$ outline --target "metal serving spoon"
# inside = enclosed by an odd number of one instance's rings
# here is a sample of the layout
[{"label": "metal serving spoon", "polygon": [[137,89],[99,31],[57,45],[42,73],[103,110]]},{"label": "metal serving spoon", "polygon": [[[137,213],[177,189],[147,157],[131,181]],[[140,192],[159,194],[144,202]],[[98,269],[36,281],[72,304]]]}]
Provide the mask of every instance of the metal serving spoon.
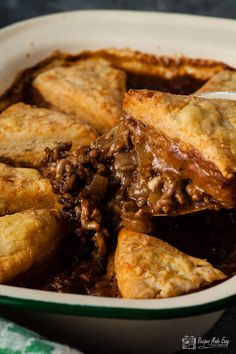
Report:
[{"label": "metal serving spoon", "polygon": [[216,91],[214,92],[206,92],[194,93],[193,96],[201,98],[212,99],[220,99],[235,100],[236,102],[236,92],[228,91]]}]

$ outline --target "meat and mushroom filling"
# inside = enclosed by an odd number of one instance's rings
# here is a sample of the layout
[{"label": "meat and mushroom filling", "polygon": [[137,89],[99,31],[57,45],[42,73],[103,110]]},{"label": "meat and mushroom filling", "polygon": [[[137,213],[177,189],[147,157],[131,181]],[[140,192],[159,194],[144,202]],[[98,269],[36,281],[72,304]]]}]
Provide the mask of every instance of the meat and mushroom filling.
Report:
[{"label": "meat and mushroom filling", "polygon": [[[94,258],[102,259],[107,255],[107,247],[111,247],[114,240],[110,235],[117,232],[121,224],[128,229],[143,233],[149,233],[154,230],[153,218],[157,215],[179,215],[207,208],[217,210],[222,207],[221,203],[209,195],[201,188],[201,184],[205,177],[198,169],[199,166],[186,165],[186,156],[177,151],[175,146],[170,144],[161,136],[156,135],[142,124],[126,117],[121,123],[89,146],[83,146],[70,154],[70,146],[64,144],[53,150],[46,149],[46,156],[43,166],[43,173],[51,182],[54,192],[58,194],[62,205],[64,214],[70,222],[80,239],[81,245],[85,248],[91,246],[91,242],[95,244],[93,254]],[[188,178],[187,167],[189,174]]]}]

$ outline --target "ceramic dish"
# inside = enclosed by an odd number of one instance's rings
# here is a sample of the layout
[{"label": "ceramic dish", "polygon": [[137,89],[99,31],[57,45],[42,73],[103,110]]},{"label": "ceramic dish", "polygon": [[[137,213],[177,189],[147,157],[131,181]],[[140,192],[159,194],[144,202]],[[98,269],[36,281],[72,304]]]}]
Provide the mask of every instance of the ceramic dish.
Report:
[{"label": "ceramic dish", "polygon": [[[45,334],[50,332],[53,338],[81,348],[86,352],[103,353],[145,353],[171,353],[181,349],[181,339],[186,335],[201,336],[209,330],[219,318],[226,307],[236,302],[235,288],[236,284],[236,276],[218,285],[199,292],[178,297],[158,300],[129,300],[82,295],[62,294],[0,285],[0,304],[4,306],[2,313],[11,313]],[[93,49],[109,47],[128,47],[148,52],[175,55],[184,54],[188,56],[220,60],[232,66],[236,66],[236,53],[234,49],[236,30],[236,21],[173,14],[112,11],[80,11],[57,14],[34,19],[10,26],[0,31],[0,93],[4,92],[19,71],[35,64],[57,49],[74,53],[87,49]]]}]

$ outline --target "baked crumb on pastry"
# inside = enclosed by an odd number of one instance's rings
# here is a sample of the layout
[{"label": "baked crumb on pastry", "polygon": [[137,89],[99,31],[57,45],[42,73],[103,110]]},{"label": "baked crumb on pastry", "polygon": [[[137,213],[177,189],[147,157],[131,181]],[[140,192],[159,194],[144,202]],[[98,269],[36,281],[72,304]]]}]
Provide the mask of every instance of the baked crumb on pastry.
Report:
[{"label": "baked crumb on pastry", "polygon": [[123,228],[118,235],[118,243],[115,255],[115,269],[119,290],[123,298],[149,299],[154,298],[166,298],[188,293],[206,286],[214,282],[227,278],[221,271],[216,269],[209,263],[205,260],[189,256],[167,243],[155,237],[127,230]]},{"label": "baked crumb on pastry", "polygon": [[31,266],[43,261],[49,257],[59,244],[64,236],[61,219],[57,211],[53,210],[42,210],[35,210],[25,211],[6,216],[0,217],[0,283],[5,283],[10,281],[20,274],[28,270]]},{"label": "baked crumb on pastry", "polygon": [[236,91],[236,71],[228,70],[223,70],[216,74],[200,88],[197,92],[204,92],[223,91]]},{"label": "baked crumb on pastry", "polygon": [[108,130],[118,123],[121,113],[121,105],[126,85],[126,74],[122,71],[111,66],[109,62],[103,59],[97,58],[91,58],[93,59],[81,60],[71,66],[65,67],[57,67],[39,74],[33,81],[33,86],[40,94],[46,102],[51,104],[51,106],[61,111],[75,116],[89,123],[100,133],[102,133]]},{"label": "baked crumb on pastry", "polygon": [[79,145],[88,144],[96,139],[96,134],[91,127],[79,121],[75,118],[61,113],[46,109],[34,107],[23,103],[18,103],[11,106],[0,115],[0,162],[10,162],[11,164],[29,167],[39,167],[40,163],[44,156],[44,149],[47,147],[55,147],[58,143],[65,142],[71,142],[74,149]]},{"label": "baked crumb on pastry", "polygon": [[56,195],[52,191],[51,186],[48,180],[42,177],[40,173],[36,169],[22,168],[14,168],[0,162],[0,216],[7,214],[10,214],[29,209],[59,208]]}]

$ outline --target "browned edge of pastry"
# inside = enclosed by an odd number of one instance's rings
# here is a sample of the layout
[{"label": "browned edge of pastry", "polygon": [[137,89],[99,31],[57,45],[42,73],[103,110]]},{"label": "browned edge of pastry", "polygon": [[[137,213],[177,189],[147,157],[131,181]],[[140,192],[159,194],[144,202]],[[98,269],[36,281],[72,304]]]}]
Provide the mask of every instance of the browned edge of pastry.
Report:
[{"label": "browned edge of pastry", "polygon": [[103,49],[96,51],[84,51],[75,55],[56,51],[50,56],[31,67],[24,70],[18,74],[13,83],[0,97],[0,112],[12,104],[21,101],[31,104],[37,103],[41,106],[48,107],[48,105],[32,87],[31,83],[38,74],[57,66],[68,66],[72,65],[78,60],[95,57],[100,57],[110,61],[112,65],[125,71],[128,76],[128,88],[149,88],[178,93],[191,93],[200,88],[202,84],[212,77],[216,73],[225,69],[232,70],[234,69],[222,62],[204,59],[195,59],[182,56],[179,57],[171,56],[146,54],[141,52],[127,49]]}]

